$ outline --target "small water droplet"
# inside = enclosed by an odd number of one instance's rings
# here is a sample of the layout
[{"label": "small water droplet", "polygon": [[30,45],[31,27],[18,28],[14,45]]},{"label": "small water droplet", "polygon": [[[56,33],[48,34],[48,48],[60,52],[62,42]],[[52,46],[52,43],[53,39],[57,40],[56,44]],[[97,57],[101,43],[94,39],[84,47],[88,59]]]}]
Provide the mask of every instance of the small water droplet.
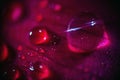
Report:
[{"label": "small water droplet", "polygon": [[24,60],[25,58],[25,56],[23,55],[21,55],[21,59]]},{"label": "small water droplet", "polygon": [[41,22],[43,19],[43,17],[40,13],[38,16],[37,14],[36,20],[37,22]]},{"label": "small water droplet", "polygon": [[32,29],[29,33],[29,38],[31,43],[35,45],[44,44],[48,42],[49,40],[49,36],[47,30],[42,28],[36,27]]},{"label": "small water droplet", "polygon": [[56,12],[61,11],[62,7],[60,4],[54,4],[53,8],[55,12],[56,11],[58,11]]},{"label": "small water droplet", "polygon": [[45,53],[45,50],[41,48],[39,48],[38,51],[40,53]]},{"label": "small water droplet", "polygon": [[38,67],[42,69],[44,67],[41,65]]},{"label": "small water droplet", "polygon": [[38,62],[37,62],[33,64],[34,70],[32,73],[33,80],[34,79],[35,79],[39,80],[48,78],[50,75],[49,69],[48,69],[46,65],[45,67],[45,65]]},{"label": "small water droplet", "polygon": [[20,44],[17,48],[18,51],[22,51],[23,49],[23,48]]},{"label": "small water droplet", "polygon": [[11,71],[15,72],[17,70],[14,69]]},{"label": "small water droplet", "polygon": [[35,52],[27,52],[27,55],[33,57],[34,55],[35,57],[37,53]]}]

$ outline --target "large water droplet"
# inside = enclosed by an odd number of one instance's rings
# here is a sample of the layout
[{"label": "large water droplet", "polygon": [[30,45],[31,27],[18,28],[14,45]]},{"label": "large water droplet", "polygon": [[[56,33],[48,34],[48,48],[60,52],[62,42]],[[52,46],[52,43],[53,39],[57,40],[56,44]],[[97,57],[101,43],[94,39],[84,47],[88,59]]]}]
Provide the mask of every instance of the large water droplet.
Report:
[{"label": "large water droplet", "polygon": [[104,25],[102,21],[103,20],[101,20],[92,13],[86,12],[85,13],[81,13],[81,14],[72,19],[71,20],[68,25],[68,29],[66,30],[67,34],[68,44],[69,49],[74,52],[87,52],[95,50],[97,46],[103,37],[104,29]]}]

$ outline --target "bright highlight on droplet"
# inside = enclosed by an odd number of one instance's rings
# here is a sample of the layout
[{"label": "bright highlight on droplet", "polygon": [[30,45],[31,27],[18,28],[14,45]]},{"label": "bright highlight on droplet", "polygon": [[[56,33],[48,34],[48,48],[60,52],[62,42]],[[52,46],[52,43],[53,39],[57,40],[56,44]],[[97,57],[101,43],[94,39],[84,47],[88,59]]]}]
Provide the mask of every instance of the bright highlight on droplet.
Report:
[{"label": "bright highlight on droplet", "polygon": [[[86,23],[81,26],[74,26],[74,28],[70,28],[71,24],[70,26],[71,22],[69,23],[68,28],[66,31],[63,32],[66,32],[77,31],[77,30],[89,27],[91,26],[91,27],[96,25],[97,24],[101,24],[101,21],[96,21],[92,20],[92,21]],[[73,19],[72,22],[74,21]]]},{"label": "bright highlight on droplet", "polygon": [[97,47],[97,49],[99,49],[107,46],[110,45],[110,40],[108,35],[107,32],[104,32],[104,37],[103,38]]},{"label": "bright highlight on droplet", "polygon": [[88,25],[95,26],[96,25],[96,21],[92,21],[88,23]]},{"label": "bright highlight on droplet", "polygon": [[34,71],[34,67],[32,66],[31,65],[29,69],[32,71]]}]

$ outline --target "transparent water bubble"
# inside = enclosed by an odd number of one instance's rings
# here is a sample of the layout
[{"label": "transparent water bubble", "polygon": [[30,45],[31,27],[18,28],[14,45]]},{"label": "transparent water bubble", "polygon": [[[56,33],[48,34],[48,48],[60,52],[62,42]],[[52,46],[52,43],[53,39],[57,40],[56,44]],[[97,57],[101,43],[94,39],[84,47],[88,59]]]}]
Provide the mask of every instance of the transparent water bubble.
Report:
[{"label": "transparent water bubble", "polygon": [[66,31],[65,31],[67,34],[68,46],[71,51],[76,52],[87,52],[95,50],[101,40],[102,40],[104,31],[104,26],[103,21],[94,14],[89,12],[83,12],[85,13],[80,13],[79,15],[72,19],[70,21],[68,25],[68,27]]}]

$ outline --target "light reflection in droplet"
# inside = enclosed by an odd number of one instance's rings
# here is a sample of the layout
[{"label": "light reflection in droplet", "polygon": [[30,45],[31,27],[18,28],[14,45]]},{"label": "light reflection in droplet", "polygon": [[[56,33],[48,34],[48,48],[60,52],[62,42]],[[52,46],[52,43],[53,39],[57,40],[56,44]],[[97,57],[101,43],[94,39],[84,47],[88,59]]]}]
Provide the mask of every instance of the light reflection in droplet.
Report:
[{"label": "light reflection in droplet", "polygon": [[80,51],[80,53],[83,52],[87,52],[95,50],[103,37],[104,33],[104,28],[105,26],[102,20],[98,18],[95,14],[87,12],[87,13],[82,14],[82,12],[80,16],[79,16],[71,19],[68,25],[68,27],[66,31],[63,32],[66,32],[68,41],[68,47],[71,51],[79,53]]}]

